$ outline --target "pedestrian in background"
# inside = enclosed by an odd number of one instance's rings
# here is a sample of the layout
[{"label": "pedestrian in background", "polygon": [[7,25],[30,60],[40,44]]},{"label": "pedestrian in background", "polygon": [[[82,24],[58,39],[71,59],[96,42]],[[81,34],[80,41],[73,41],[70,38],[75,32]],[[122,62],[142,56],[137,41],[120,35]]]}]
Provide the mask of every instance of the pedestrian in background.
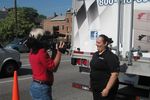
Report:
[{"label": "pedestrian in background", "polygon": [[98,50],[99,51],[95,52],[90,63],[91,71],[90,73],[91,87],[93,94],[93,99],[96,100],[115,100],[115,97],[117,93],[119,83],[118,79],[119,69],[119,61],[117,56],[111,52],[111,51],[108,46],[110,44],[113,42],[111,39],[104,35],[100,35],[97,39],[96,41],[96,45]]},{"label": "pedestrian in background", "polygon": [[27,40],[26,45],[30,48],[29,59],[30,64],[32,69],[33,76],[33,80],[30,87],[30,93],[32,97],[32,100],[52,100],[52,87],[54,79],[53,74],[54,70],[56,70],[59,65],[61,58],[61,49],[62,49],[64,45],[65,44],[61,42],[57,47],[56,45],[57,49],[56,47],[57,52],[55,58],[53,59],[50,57],[47,51],[47,47],[45,45],[43,41],[45,41],[45,33],[46,33],[43,29],[37,28],[31,31],[29,35],[29,39]]}]

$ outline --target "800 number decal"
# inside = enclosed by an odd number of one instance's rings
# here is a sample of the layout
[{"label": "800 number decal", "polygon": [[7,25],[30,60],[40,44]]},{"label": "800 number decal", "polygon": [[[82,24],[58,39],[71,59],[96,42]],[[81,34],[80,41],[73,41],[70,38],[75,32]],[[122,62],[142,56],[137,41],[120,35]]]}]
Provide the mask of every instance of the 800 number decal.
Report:
[{"label": "800 number decal", "polygon": [[[113,5],[114,3],[118,3],[119,1],[124,4],[131,4],[133,0],[98,0],[98,5],[101,6]],[[135,2],[140,3],[145,3],[150,2],[150,0],[134,0]]]}]

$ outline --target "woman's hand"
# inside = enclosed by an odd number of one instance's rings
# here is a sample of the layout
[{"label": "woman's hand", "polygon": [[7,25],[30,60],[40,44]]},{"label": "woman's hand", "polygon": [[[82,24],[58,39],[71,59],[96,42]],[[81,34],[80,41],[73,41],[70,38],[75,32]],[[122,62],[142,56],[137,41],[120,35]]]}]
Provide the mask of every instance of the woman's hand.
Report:
[{"label": "woman's hand", "polygon": [[101,91],[101,96],[104,97],[108,96],[109,92],[109,90],[105,88],[106,89],[103,89],[102,93]]},{"label": "woman's hand", "polygon": [[109,92],[115,83],[118,77],[119,73],[117,72],[112,72],[109,80],[105,88],[101,93],[102,96],[104,97],[108,96]]}]

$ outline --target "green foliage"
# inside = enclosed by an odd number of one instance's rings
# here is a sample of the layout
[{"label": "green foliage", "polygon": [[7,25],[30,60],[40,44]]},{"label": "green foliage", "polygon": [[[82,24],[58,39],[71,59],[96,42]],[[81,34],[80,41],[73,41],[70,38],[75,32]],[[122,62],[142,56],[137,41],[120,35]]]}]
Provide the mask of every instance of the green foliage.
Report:
[{"label": "green foliage", "polygon": [[37,27],[41,24],[39,24],[42,17],[42,19],[46,18],[45,16],[41,15],[39,15],[35,9],[26,7],[21,7],[17,9],[17,32],[16,29],[15,14],[14,9],[10,8],[8,12],[8,14],[6,18],[2,20],[0,20],[0,42],[5,42],[6,40],[10,40],[14,38],[16,36],[20,37],[24,37],[28,35],[32,28]]}]

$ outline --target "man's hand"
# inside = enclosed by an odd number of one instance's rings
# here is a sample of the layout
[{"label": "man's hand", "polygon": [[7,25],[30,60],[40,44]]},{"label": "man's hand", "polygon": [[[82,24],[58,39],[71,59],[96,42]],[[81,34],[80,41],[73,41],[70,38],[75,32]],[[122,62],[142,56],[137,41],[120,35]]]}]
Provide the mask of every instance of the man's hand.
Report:
[{"label": "man's hand", "polygon": [[58,44],[56,44],[56,48],[59,52],[64,53],[65,53],[66,49],[64,47],[65,43],[64,45],[64,42],[61,41],[58,46]]},{"label": "man's hand", "polygon": [[109,92],[109,90],[105,88],[101,93],[101,96],[104,97],[108,96]]}]

